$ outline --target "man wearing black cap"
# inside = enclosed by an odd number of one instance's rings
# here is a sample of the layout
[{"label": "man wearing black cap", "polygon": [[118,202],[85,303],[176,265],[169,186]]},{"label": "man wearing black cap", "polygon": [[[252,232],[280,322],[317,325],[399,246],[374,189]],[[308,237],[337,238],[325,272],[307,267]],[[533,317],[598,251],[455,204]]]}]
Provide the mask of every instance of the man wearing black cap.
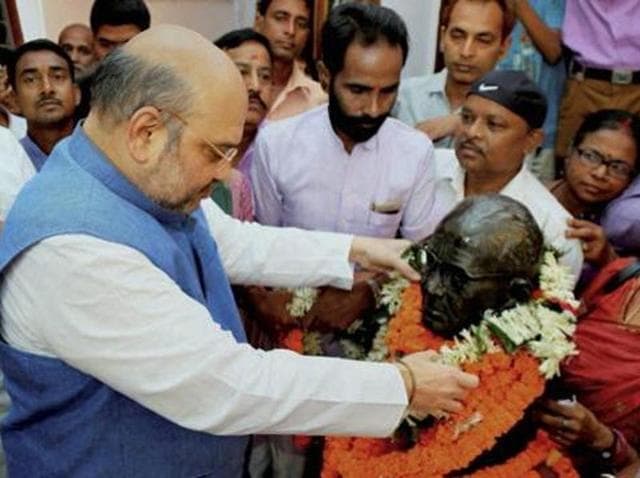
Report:
[{"label": "man wearing black cap", "polygon": [[578,241],[565,239],[566,222],[570,215],[530,171],[523,166],[525,156],[539,146],[543,139],[542,126],[546,117],[547,104],[544,94],[524,73],[511,70],[490,72],[473,84],[461,109],[461,123],[455,135],[455,154],[437,162],[436,195],[436,208],[440,218],[466,197],[489,193],[499,193],[514,198],[528,207],[544,234],[546,244],[555,248],[563,254],[561,261],[571,269],[577,279],[582,265],[582,255]]}]

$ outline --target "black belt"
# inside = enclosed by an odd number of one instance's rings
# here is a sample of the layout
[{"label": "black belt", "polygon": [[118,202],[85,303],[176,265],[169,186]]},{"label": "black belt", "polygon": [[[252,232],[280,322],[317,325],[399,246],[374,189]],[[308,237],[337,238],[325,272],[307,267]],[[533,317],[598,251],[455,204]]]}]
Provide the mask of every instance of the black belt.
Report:
[{"label": "black belt", "polygon": [[640,70],[632,71],[634,70],[618,69],[612,70],[588,67],[581,64],[574,59],[573,58],[570,62],[569,72],[571,77],[580,80],[585,78],[599,80],[621,85],[640,84]]}]

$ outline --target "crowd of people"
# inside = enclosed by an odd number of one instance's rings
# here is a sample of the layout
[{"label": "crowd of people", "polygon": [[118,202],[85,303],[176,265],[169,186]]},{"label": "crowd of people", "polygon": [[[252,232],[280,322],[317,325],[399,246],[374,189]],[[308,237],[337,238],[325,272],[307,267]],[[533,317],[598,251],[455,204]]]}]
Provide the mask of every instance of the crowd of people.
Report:
[{"label": "crowd of people", "polygon": [[[537,421],[586,470],[608,469],[634,476],[640,442],[640,346],[640,269],[635,260],[640,244],[640,36],[636,29],[640,6],[635,0],[569,2],[564,0],[443,0],[438,46],[444,69],[411,79],[401,76],[413,40],[396,11],[370,2],[344,2],[331,10],[321,29],[321,56],[313,66],[304,57],[314,22],[314,0],[257,0],[255,25],[207,39],[181,26],[154,26],[144,0],[94,0],[88,25],[74,23],[63,28],[56,42],[42,38],[0,52],[0,317],[0,359],[6,390],[1,436],[10,476],[318,476],[315,450],[298,446],[291,434],[387,436],[406,414],[433,415],[457,411],[478,378],[415,353],[391,364],[348,361],[335,336],[372,308],[390,270],[416,281],[420,278],[401,255],[408,245],[442,234],[442,223],[470,208],[489,208],[490,216],[469,215],[480,224],[503,220],[507,251],[521,231],[538,227],[544,244],[558,253],[560,263],[571,271],[581,306],[576,338],[580,354],[564,363],[562,381],[578,400],[569,404],[549,397],[537,404]],[[481,240],[468,254],[502,266],[499,280],[469,270],[452,249],[440,254],[463,279],[437,287],[424,285],[433,304],[466,301],[464,311],[494,309],[515,293],[516,274],[505,283],[506,259]],[[303,326],[322,334],[327,359],[282,351],[282,331],[299,324],[288,309],[292,287],[318,287],[318,297]],[[526,214],[509,202],[486,206],[475,198],[506,196],[526,207]],[[466,229],[460,243],[497,231],[494,225]],[[522,229],[509,220],[536,221]]]}]

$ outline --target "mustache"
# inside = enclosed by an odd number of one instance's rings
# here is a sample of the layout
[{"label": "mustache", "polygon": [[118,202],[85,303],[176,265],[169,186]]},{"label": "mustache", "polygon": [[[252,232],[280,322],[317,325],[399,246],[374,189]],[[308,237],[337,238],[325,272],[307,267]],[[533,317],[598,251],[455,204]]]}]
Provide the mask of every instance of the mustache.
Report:
[{"label": "mustache", "polygon": [[250,103],[253,100],[257,101],[264,110],[268,109],[266,104],[261,97],[257,92],[250,91],[248,98]]},{"label": "mustache", "polygon": [[485,156],[485,151],[480,147],[472,140],[463,140],[465,141],[461,141],[457,144],[457,148],[467,148],[472,150],[483,156]]},{"label": "mustache", "polygon": [[383,114],[375,117],[367,115],[357,116],[351,116],[350,119],[352,122],[360,126],[369,127],[374,127],[380,124],[387,118],[388,114]]},{"label": "mustache", "polygon": [[54,103],[58,105],[62,105],[62,101],[56,97],[52,95],[40,98],[37,102],[37,106],[41,106],[46,103]]}]

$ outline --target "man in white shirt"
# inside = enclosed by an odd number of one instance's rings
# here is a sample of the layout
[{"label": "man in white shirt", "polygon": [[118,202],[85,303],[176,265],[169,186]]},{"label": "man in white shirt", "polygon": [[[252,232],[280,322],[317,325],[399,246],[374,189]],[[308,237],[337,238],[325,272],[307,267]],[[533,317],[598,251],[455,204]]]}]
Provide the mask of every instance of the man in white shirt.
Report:
[{"label": "man in white shirt", "polygon": [[436,163],[436,222],[466,197],[482,194],[497,193],[512,197],[527,206],[543,232],[546,244],[555,248],[562,254],[561,261],[570,268],[575,278],[579,277],[583,259],[580,242],[565,238],[567,221],[571,216],[533,174],[523,166],[525,156],[538,147],[543,138],[542,127],[547,109],[545,95],[524,73],[511,70],[492,71],[473,84],[461,111],[461,124],[456,134],[455,155],[439,157]]},{"label": "man in white shirt", "polygon": [[[385,435],[391,433],[407,409],[407,396],[413,396],[410,408],[420,414],[459,410],[466,389],[477,385],[477,379],[456,369],[433,364],[422,353],[404,357],[407,365],[373,364],[301,356],[285,351],[262,352],[247,345],[208,224],[220,227],[218,210],[203,211],[198,206],[233,158],[233,146],[240,141],[247,107],[246,90],[234,64],[205,38],[182,27],[163,26],[144,32],[105,59],[95,79],[93,108],[85,123],[54,152],[55,158],[19,197],[7,220],[0,250],[0,268],[4,273],[0,293],[3,339],[0,357],[14,405],[4,423],[3,436],[10,471],[21,475],[112,476],[240,476],[246,442],[242,436],[254,432],[281,433]],[[273,261],[264,252],[294,257],[295,250],[284,251],[271,242],[267,251],[233,247],[237,262],[259,265]],[[389,263],[388,255],[362,253],[363,238],[352,241],[350,256],[371,268]],[[295,265],[302,269],[320,269],[315,253]],[[260,225],[250,230],[232,223],[245,234],[260,235]],[[287,268],[279,281],[287,283]]]},{"label": "man in white shirt", "polygon": [[12,204],[23,185],[35,174],[35,170],[25,151],[12,133],[6,128],[0,126],[0,228],[4,221]]}]

